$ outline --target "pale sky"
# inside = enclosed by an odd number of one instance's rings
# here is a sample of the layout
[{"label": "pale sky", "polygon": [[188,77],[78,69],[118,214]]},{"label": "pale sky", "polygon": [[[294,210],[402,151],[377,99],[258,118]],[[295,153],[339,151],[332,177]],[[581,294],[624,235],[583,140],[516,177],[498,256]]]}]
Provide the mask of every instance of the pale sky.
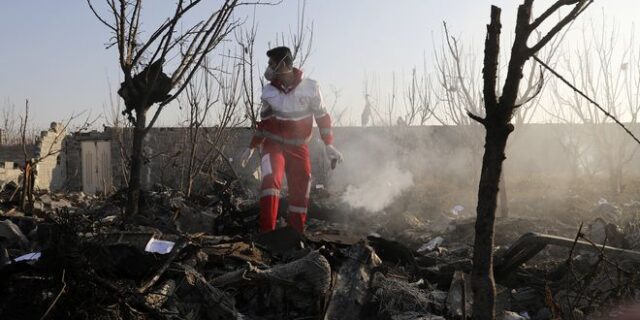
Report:
[{"label": "pale sky", "polygon": [[[425,59],[428,66],[432,64],[433,43],[440,44],[442,21],[447,21],[451,33],[456,36],[467,46],[473,46],[480,56],[491,3],[503,8],[503,47],[508,47],[519,0],[403,0],[393,1],[371,0],[307,0],[306,20],[314,24],[313,52],[304,70],[307,75],[321,82],[326,96],[330,95],[329,88],[334,87],[342,92],[338,106],[348,109],[354,124],[364,105],[363,84],[366,75],[380,79],[382,92],[394,72],[399,82],[416,65],[420,67]],[[85,1],[71,0],[4,0],[0,16],[0,38],[3,42],[0,58],[0,107],[5,107],[9,100],[20,111],[27,97],[31,102],[31,117],[35,125],[42,126],[54,121],[63,119],[74,113],[85,111],[100,116],[109,102],[109,81],[114,92],[121,80],[115,49],[104,49],[110,37],[108,30],[92,15]],[[287,32],[296,25],[297,0],[284,0],[282,4],[275,6],[260,6],[255,9],[258,27],[257,52],[262,65],[267,61],[264,52],[277,33]],[[604,13],[619,23],[622,29],[629,28],[637,21],[640,8],[638,0],[597,0],[589,9],[591,17],[599,18]],[[164,16],[168,15],[175,1],[146,0],[143,29],[150,32]],[[174,106],[162,118],[162,125],[176,125],[178,116]],[[245,8],[235,14],[239,18],[252,17],[253,8]],[[536,0],[537,8],[546,7],[552,0]],[[212,7],[211,1],[206,1],[203,11]]]}]

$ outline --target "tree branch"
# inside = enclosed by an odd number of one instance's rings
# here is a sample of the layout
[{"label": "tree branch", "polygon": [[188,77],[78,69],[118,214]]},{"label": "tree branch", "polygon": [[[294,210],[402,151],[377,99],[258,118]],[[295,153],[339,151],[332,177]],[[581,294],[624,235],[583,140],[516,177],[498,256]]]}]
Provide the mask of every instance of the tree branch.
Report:
[{"label": "tree branch", "polygon": [[589,5],[593,3],[593,0],[567,0],[563,1],[558,2],[576,3],[575,7],[571,11],[571,12],[566,16],[559,22],[537,43],[529,49],[529,54],[534,55],[543,47],[559,32],[568,24],[579,16]]},{"label": "tree branch", "polygon": [[616,117],[606,110],[599,104],[577,88],[562,76],[556,71],[539,59],[536,55],[531,56],[540,64],[544,67],[564,83],[568,86],[575,92],[584,98],[592,104],[606,116],[613,120],[616,124],[620,126],[623,130],[639,144],[640,144],[640,140],[620,121]]},{"label": "tree branch", "polygon": [[493,112],[497,104],[496,87],[497,71],[498,67],[501,24],[500,19],[501,9],[496,6],[491,6],[491,21],[489,25],[487,25],[487,35],[485,41],[485,54],[483,68],[484,92],[485,106],[487,114]]},{"label": "tree branch", "polygon": [[106,20],[101,17],[97,12],[93,6],[91,2],[91,0],[87,0],[87,3],[90,9],[97,19],[103,24],[114,32],[118,33],[117,32],[116,28],[110,24],[106,22]]}]

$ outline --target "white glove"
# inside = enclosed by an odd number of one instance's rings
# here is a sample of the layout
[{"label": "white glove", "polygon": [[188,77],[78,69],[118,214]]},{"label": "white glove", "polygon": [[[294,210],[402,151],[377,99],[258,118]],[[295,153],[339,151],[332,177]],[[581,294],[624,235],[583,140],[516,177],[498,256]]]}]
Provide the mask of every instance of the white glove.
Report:
[{"label": "white glove", "polygon": [[246,166],[248,163],[253,154],[255,149],[253,148],[247,148],[243,153],[241,156],[240,161],[242,167],[246,167]]},{"label": "white glove", "polygon": [[330,160],[337,160],[338,164],[339,163],[343,161],[343,156],[334,146],[329,144],[325,148],[327,156],[329,159]]}]

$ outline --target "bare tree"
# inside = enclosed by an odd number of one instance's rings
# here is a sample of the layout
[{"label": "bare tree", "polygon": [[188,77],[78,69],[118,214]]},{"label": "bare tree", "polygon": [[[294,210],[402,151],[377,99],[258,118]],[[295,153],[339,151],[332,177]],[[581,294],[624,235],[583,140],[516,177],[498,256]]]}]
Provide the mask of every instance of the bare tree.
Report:
[{"label": "bare tree", "polygon": [[418,75],[417,68],[413,67],[410,82],[406,88],[404,94],[404,105],[405,111],[403,118],[408,125],[425,125],[428,120],[434,115],[434,111],[437,107],[439,102],[436,98],[432,89],[432,84],[431,79],[426,70],[426,64],[424,64],[422,73]]},{"label": "bare tree", "polygon": [[[583,89],[588,96],[597,97],[608,112],[615,117],[629,123],[638,123],[640,110],[640,50],[636,47],[633,32],[626,40],[622,38],[618,29],[614,24],[608,25],[604,17],[602,26],[598,26],[592,21],[583,28],[582,39],[570,57],[565,55],[561,61],[570,81]],[[573,149],[587,171],[605,171],[609,181],[609,190],[615,194],[622,192],[624,168],[631,163],[639,148],[629,135],[613,126],[613,122],[608,116],[596,109],[578,93],[574,91],[568,93],[555,88],[553,118],[565,123],[580,123],[586,131],[589,142],[585,137],[576,137],[575,131],[567,132],[564,140],[574,143]],[[591,150],[595,158],[586,160],[586,150]],[[593,148],[588,147],[591,140]],[[591,169],[585,166],[591,164]]]},{"label": "bare tree", "polygon": [[[457,130],[462,134],[465,148],[470,152],[471,168],[475,163],[475,159],[480,158],[484,142],[479,134],[480,126],[467,116],[468,112],[481,115],[484,113],[482,106],[484,102],[480,85],[482,73],[479,64],[478,57],[454,36],[450,34],[447,24],[443,21],[443,40],[440,49],[434,48],[435,62],[438,78],[437,86],[432,89],[439,95],[439,100],[443,102],[434,110],[434,118],[444,125],[455,125]],[[513,122],[517,125],[528,123],[532,121],[541,102],[540,95],[545,85],[542,72],[537,73],[540,68],[536,61],[527,65],[523,77],[526,85],[518,89],[517,100],[516,104],[520,106],[514,113]],[[505,180],[504,171],[500,181],[500,209],[502,217],[508,217],[506,178]],[[558,48],[556,44],[564,35],[552,39],[548,50],[545,50],[545,60],[553,59]],[[536,38],[540,38],[541,34],[536,32]],[[474,185],[479,181],[473,180]]]},{"label": "bare tree", "polygon": [[483,142],[479,133],[481,129],[479,125],[467,116],[468,111],[477,114],[482,114],[481,69],[478,56],[473,54],[474,50],[458,40],[458,38],[451,35],[447,24],[443,22],[441,41],[440,45],[433,44],[434,67],[435,80],[432,84],[431,90],[439,103],[433,112],[433,118],[442,125],[449,126],[454,125],[457,133],[461,138],[461,145],[468,153],[468,168],[473,170],[473,178],[469,180],[470,185],[477,185],[476,173],[479,168],[476,159],[481,158]]},{"label": "bare tree", "polygon": [[[396,73],[392,71],[391,78],[390,88],[384,88],[376,74],[365,75],[363,83],[363,90],[365,101],[365,109],[363,112],[361,123],[365,126],[370,123],[371,126],[379,125],[389,128],[398,125],[408,125],[404,117],[411,116],[412,111],[411,108],[415,107],[416,116],[418,111],[419,103],[417,95],[422,93],[417,92],[418,88],[415,88],[416,101],[411,101],[412,98],[406,96],[412,92],[404,92],[402,101],[398,95],[398,87]],[[388,90],[383,94],[382,89]],[[408,91],[413,90],[409,87]],[[413,102],[414,106],[409,105]]]},{"label": "bare tree", "polygon": [[214,126],[206,130],[205,139],[207,151],[197,173],[207,176],[209,181],[215,183],[220,178],[228,183],[239,178],[238,177],[230,161],[225,155],[225,149],[227,142],[232,136],[232,132],[226,129],[226,128],[239,126],[244,120],[238,113],[239,109],[238,107],[243,99],[243,92],[241,79],[242,73],[240,65],[223,64],[219,74],[216,78],[219,88],[219,105],[216,109],[217,113]]},{"label": "bare tree", "polygon": [[[431,89],[438,93],[438,99],[443,102],[434,112],[434,118],[444,125],[470,126],[470,130],[465,131],[465,136],[468,136],[469,147],[474,154],[479,154],[483,144],[481,139],[471,137],[477,137],[478,124],[467,116],[469,112],[479,115],[484,115],[481,82],[482,73],[477,56],[468,52],[462,43],[455,37],[451,35],[445,22],[443,24],[443,43],[440,49],[434,50],[435,60],[435,67],[437,71],[437,85]],[[517,103],[520,107],[514,112],[514,124],[530,123],[539,105],[539,99],[544,83],[541,73],[537,74],[539,68],[536,62],[527,65],[527,71],[523,73],[524,87],[518,88]],[[547,59],[552,58],[556,50],[550,50],[544,54]],[[557,47],[552,39],[551,48]]]},{"label": "bare tree", "polygon": [[[524,0],[518,10],[515,35],[506,75],[500,96],[498,96],[497,83],[500,48],[501,21],[500,23],[501,8],[491,6],[491,20],[487,27],[487,34],[485,41],[483,68],[483,90],[485,117],[469,112],[470,117],[480,123],[486,129],[485,146],[478,195],[477,217],[476,222],[472,273],[473,307],[473,319],[494,319],[495,286],[493,272],[494,225],[498,191],[507,140],[514,127],[511,122],[518,107],[518,98],[520,83],[523,76],[523,69],[527,61],[551,41],[557,34],[584,11],[592,1],[586,0],[557,0],[536,18],[532,19],[532,9],[534,0]],[[547,33],[530,46],[528,42],[532,34],[551,16],[567,5],[572,7],[558,23],[553,24]]]},{"label": "bare tree", "polygon": [[15,110],[15,105],[11,103],[10,99],[6,99],[3,104],[2,111],[0,114],[0,131],[1,129],[0,145],[4,144],[9,145],[15,145],[19,144],[21,140],[20,137],[19,122],[17,121],[18,117]]},{"label": "bare tree", "polygon": [[[447,24],[443,21],[442,40],[439,48],[434,45],[434,57],[437,82],[433,84],[431,89],[435,94],[439,103],[433,112],[433,116],[441,125],[455,125],[458,135],[462,136],[462,145],[469,153],[469,168],[476,168],[477,164],[476,159],[481,158],[483,142],[479,133],[480,127],[477,123],[467,116],[467,113],[482,114],[481,71],[477,55],[473,54],[473,50],[464,46],[458,39],[450,34]],[[505,188],[501,188],[501,205],[506,203]],[[474,186],[478,182],[474,172],[474,179],[470,179],[470,184]],[[506,205],[500,206],[506,210]]]},{"label": "bare tree", "polygon": [[465,51],[465,47],[454,37],[450,35],[446,23],[443,23],[443,40],[440,49],[434,48],[435,65],[437,77],[437,85],[438,99],[443,102],[433,117],[444,125],[473,125],[477,124],[467,117],[467,112],[472,112],[478,114],[482,113],[481,103],[482,99],[479,83],[481,74],[478,65],[477,57],[473,54],[469,54]]},{"label": "bare tree", "polygon": [[288,46],[291,50],[293,56],[294,64],[299,68],[303,67],[311,55],[313,42],[314,28],[313,21],[311,24],[307,24],[305,15],[306,11],[306,0],[298,0],[296,28],[289,31],[288,37],[285,37],[284,33],[276,34],[276,38],[275,42],[276,46]]},{"label": "bare tree", "polygon": [[24,116],[21,117],[20,125],[21,139],[24,159],[24,163],[22,179],[22,192],[20,202],[20,209],[25,212],[30,212],[31,205],[33,202],[33,197],[32,197],[34,177],[33,168],[33,161],[27,149],[27,128],[29,121],[29,101],[28,98],[25,102],[25,109]]},{"label": "bare tree", "polygon": [[187,119],[187,133],[186,146],[188,151],[184,160],[186,162],[183,187],[187,196],[192,194],[197,177],[210,168],[212,162],[216,162],[223,155],[221,149],[229,136],[226,128],[236,126],[243,120],[238,115],[238,106],[242,100],[246,98],[243,88],[243,73],[242,64],[233,64],[233,58],[223,57],[219,66],[213,68],[207,64],[205,68],[193,78],[186,91],[185,103],[188,114]]},{"label": "bare tree", "polygon": [[129,149],[126,144],[127,139],[125,134],[131,131],[132,125],[125,117],[120,99],[114,96],[110,80],[107,79],[108,86],[109,104],[104,110],[105,126],[110,128],[112,137],[118,144],[118,148],[120,165],[119,166],[125,187],[128,187],[129,168],[130,160]]},{"label": "bare tree", "polygon": [[187,165],[182,167],[186,169],[186,185],[182,187],[188,197],[190,196],[193,188],[193,184],[198,172],[197,154],[199,150],[202,126],[206,123],[209,113],[214,105],[218,100],[218,96],[212,78],[207,70],[204,69],[194,77],[185,90],[185,100],[187,105],[186,109],[188,113],[187,122],[187,139],[186,143],[187,147]]},{"label": "bare tree", "polygon": [[[126,107],[124,111],[134,125],[127,209],[129,216],[139,213],[139,206],[141,183],[141,170],[143,163],[143,145],[145,137],[158,118],[162,110],[183,91],[206,57],[230,33],[238,26],[240,22],[232,20],[232,14],[237,7],[243,3],[237,0],[226,0],[206,18],[178,32],[178,27],[182,27],[183,17],[199,5],[202,0],[178,0],[172,15],[163,22],[145,39],[141,39],[140,19],[143,8],[141,0],[132,1],[126,0],[105,0],[107,7],[102,14],[95,8],[91,0],[87,0],[88,5],[99,21],[112,31],[120,65],[124,78],[118,93],[123,99]],[[179,61],[169,77],[163,70],[174,56],[179,56]],[[158,107],[148,123],[147,113],[155,103]]]},{"label": "bare tree", "polygon": [[334,86],[330,86],[330,92],[329,99],[331,102],[326,104],[329,105],[328,111],[332,117],[333,126],[340,126],[344,125],[343,120],[348,108],[342,108],[342,110],[339,110],[339,101],[342,91]]},{"label": "bare tree", "polygon": [[398,125],[406,126],[417,125],[425,125],[428,120],[434,116],[434,111],[439,103],[433,89],[432,82],[425,63],[419,72],[417,67],[412,68],[410,77],[405,85],[405,77],[401,77],[402,86],[399,89],[398,78],[394,72],[390,75],[391,82],[386,94],[381,94],[382,87],[378,77],[374,74],[366,75],[363,84],[363,93],[365,101],[365,106],[361,118],[361,122],[362,126],[379,124],[390,127]]},{"label": "bare tree", "polygon": [[255,43],[257,32],[257,25],[255,21],[255,12],[250,27],[236,30],[236,42],[240,49],[240,53],[236,58],[241,70],[241,80],[245,118],[249,120],[251,129],[255,129],[257,124],[260,104],[257,103],[256,94],[258,87],[262,87],[264,83],[258,69],[258,64],[256,60]]}]

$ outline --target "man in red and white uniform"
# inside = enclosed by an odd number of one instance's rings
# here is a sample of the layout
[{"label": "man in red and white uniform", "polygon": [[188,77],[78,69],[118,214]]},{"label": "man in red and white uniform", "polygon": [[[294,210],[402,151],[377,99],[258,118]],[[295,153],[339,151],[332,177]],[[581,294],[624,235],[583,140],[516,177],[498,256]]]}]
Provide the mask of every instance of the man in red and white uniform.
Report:
[{"label": "man in red and white uniform", "polygon": [[314,118],[326,147],[326,153],[330,160],[337,162],[342,161],[342,154],[332,146],[333,138],[330,117],[323,104],[322,96],[317,82],[303,77],[302,71],[293,67],[293,61],[290,49],[286,47],[277,47],[266,52],[270,61],[264,77],[271,82],[263,87],[261,99],[262,105],[260,113],[261,120],[258,124],[249,148],[244,153],[241,160],[244,167],[256,148],[260,148],[262,178],[260,198],[260,231],[267,232],[275,229],[282,181],[285,173],[288,181],[289,205],[287,223],[299,232],[303,232],[306,219],[310,188],[311,169],[308,144],[311,138]]}]

